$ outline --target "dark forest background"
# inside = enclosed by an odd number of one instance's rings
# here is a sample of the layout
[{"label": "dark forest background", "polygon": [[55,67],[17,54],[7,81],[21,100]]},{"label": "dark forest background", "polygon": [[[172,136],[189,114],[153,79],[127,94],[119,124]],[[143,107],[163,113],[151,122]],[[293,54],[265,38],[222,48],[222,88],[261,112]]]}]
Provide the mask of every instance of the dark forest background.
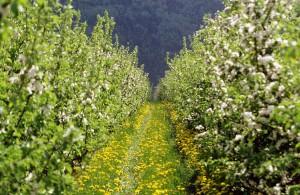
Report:
[{"label": "dark forest background", "polygon": [[121,44],[130,46],[131,49],[138,45],[139,55],[139,63],[145,65],[145,71],[149,73],[152,84],[156,85],[159,80],[164,74],[167,67],[165,60],[167,51],[172,56],[182,48],[183,37],[192,35],[199,27],[202,23],[202,19],[205,14],[213,14],[218,10],[222,9],[223,6],[220,0],[73,0],[74,7],[80,10],[82,15],[82,19],[88,23],[90,32],[95,24],[97,14],[102,15],[106,9],[117,23],[115,31],[119,38]]}]

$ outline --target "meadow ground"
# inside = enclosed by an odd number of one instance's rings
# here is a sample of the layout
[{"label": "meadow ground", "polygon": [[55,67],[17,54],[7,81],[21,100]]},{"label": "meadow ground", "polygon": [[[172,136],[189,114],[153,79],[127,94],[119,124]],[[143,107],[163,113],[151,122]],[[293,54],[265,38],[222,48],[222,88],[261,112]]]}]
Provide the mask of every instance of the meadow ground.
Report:
[{"label": "meadow ground", "polygon": [[77,178],[78,188],[77,194],[185,194],[184,187],[189,176],[189,171],[185,168],[184,164],[181,160],[179,154],[177,153],[172,129],[168,120],[168,115],[161,104],[150,103],[143,106],[134,118],[125,122],[120,131],[114,135],[113,139],[101,150],[97,151],[91,159],[87,168],[82,171]]}]

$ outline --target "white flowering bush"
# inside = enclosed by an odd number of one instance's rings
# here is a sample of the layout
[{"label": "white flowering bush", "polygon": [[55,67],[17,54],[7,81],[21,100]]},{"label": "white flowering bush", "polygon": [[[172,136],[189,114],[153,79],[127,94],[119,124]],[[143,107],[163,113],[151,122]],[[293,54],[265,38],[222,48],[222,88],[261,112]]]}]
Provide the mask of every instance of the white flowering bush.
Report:
[{"label": "white flowering bush", "polygon": [[[225,5],[225,10],[218,13],[215,18],[207,18],[206,27],[200,30],[194,35],[191,50],[184,49],[169,63],[170,69],[160,84],[161,98],[169,100],[180,114],[182,120],[191,130],[196,132],[195,142],[199,148],[199,164],[205,168],[205,176],[215,182],[214,188],[224,189],[226,185],[226,193],[264,193],[269,194],[300,193],[300,167],[300,95],[300,39],[299,1],[279,0],[226,0]],[[205,182],[198,182],[198,190],[206,189]]]},{"label": "white flowering bush", "polygon": [[112,42],[112,33],[114,26],[114,21],[106,14],[99,18],[91,37],[86,35],[86,24],[80,22],[80,15],[69,5],[62,5],[54,0],[45,1],[38,0],[24,5],[24,10],[17,15],[9,15],[5,17],[6,34],[0,42],[0,179],[1,194],[60,194],[72,188],[72,174],[74,166],[80,166],[84,157],[104,144],[111,131],[119,125],[143,103],[147,100],[149,93],[149,85],[147,77],[137,65],[137,54]]}]

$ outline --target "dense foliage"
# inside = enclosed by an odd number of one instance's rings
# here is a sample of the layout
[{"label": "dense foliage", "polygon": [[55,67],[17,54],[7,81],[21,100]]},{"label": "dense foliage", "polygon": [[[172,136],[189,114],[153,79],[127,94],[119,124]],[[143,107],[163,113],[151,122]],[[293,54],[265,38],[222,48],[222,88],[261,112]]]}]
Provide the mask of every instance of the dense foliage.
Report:
[{"label": "dense foliage", "polygon": [[81,11],[83,20],[88,22],[89,26],[93,26],[95,23],[95,17],[98,13],[102,13],[107,9],[117,22],[116,31],[122,44],[130,43],[131,47],[137,45],[139,48],[139,59],[142,64],[145,64],[145,71],[150,73],[150,78],[153,84],[157,84],[159,79],[163,76],[166,69],[165,56],[166,52],[170,52],[171,55],[178,52],[182,46],[182,37],[190,35],[199,28],[205,13],[215,13],[218,9],[222,9],[223,6],[220,0],[100,0],[74,0],[74,7],[78,8]]},{"label": "dense foliage", "polygon": [[[149,85],[147,77],[141,69],[137,68],[137,54],[119,45],[112,42],[112,33],[114,26],[114,21],[106,14],[102,17],[98,17],[98,21],[90,38],[86,34],[86,25],[80,22],[80,15],[69,5],[64,6],[54,0],[37,0],[27,4],[23,1],[0,1],[1,7],[7,8],[8,15],[1,18],[1,35],[5,35],[0,42],[0,176],[0,184],[1,194],[58,194],[72,187],[72,167],[80,165],[84,156],[103,144],[115,126],[119,125],[128,116],[134,112],[148,97]],[[17,5],[17,10],[10,9]]]},{"label": "dense foliage", "polygon": [[225,192],[246,193],[280,194],[284,193],[297,194],[300,190],[300,79],[300,8],[299,1],[281,0],[225,0],[226,8],[214,19],[207,18],[205,28],[199,31],[194,35],[191,50],[184,48],[179,55],[169,62],[170,69],[160,84],[161,97],[171,102],[180,119],[193,132],[195,143],[198,147],[198,159],[194,166],[199,166],[198,178],[207,178],[197,183],[198,193],[205,193],[208,188],[210,193]]}]

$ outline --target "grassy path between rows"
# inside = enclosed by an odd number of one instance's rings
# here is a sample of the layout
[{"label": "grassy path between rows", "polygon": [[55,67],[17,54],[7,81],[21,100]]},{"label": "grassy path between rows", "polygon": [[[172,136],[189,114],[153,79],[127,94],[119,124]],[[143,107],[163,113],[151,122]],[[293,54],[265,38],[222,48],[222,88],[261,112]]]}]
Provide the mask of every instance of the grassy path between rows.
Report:
[{"label": "grassy path between rows", "polygon": [[119,133],[118,132],[105,148],[95,153],[88,166],[80,175],[77,179],[79,187],[77,194],[186,194],[184,188],[187,177],[187,172],[176,151],[174,138],[172,136],[172,130],[169,124],[166,112],[161,104],[146,104],[141,109],[135,118],[125,123]]}]

